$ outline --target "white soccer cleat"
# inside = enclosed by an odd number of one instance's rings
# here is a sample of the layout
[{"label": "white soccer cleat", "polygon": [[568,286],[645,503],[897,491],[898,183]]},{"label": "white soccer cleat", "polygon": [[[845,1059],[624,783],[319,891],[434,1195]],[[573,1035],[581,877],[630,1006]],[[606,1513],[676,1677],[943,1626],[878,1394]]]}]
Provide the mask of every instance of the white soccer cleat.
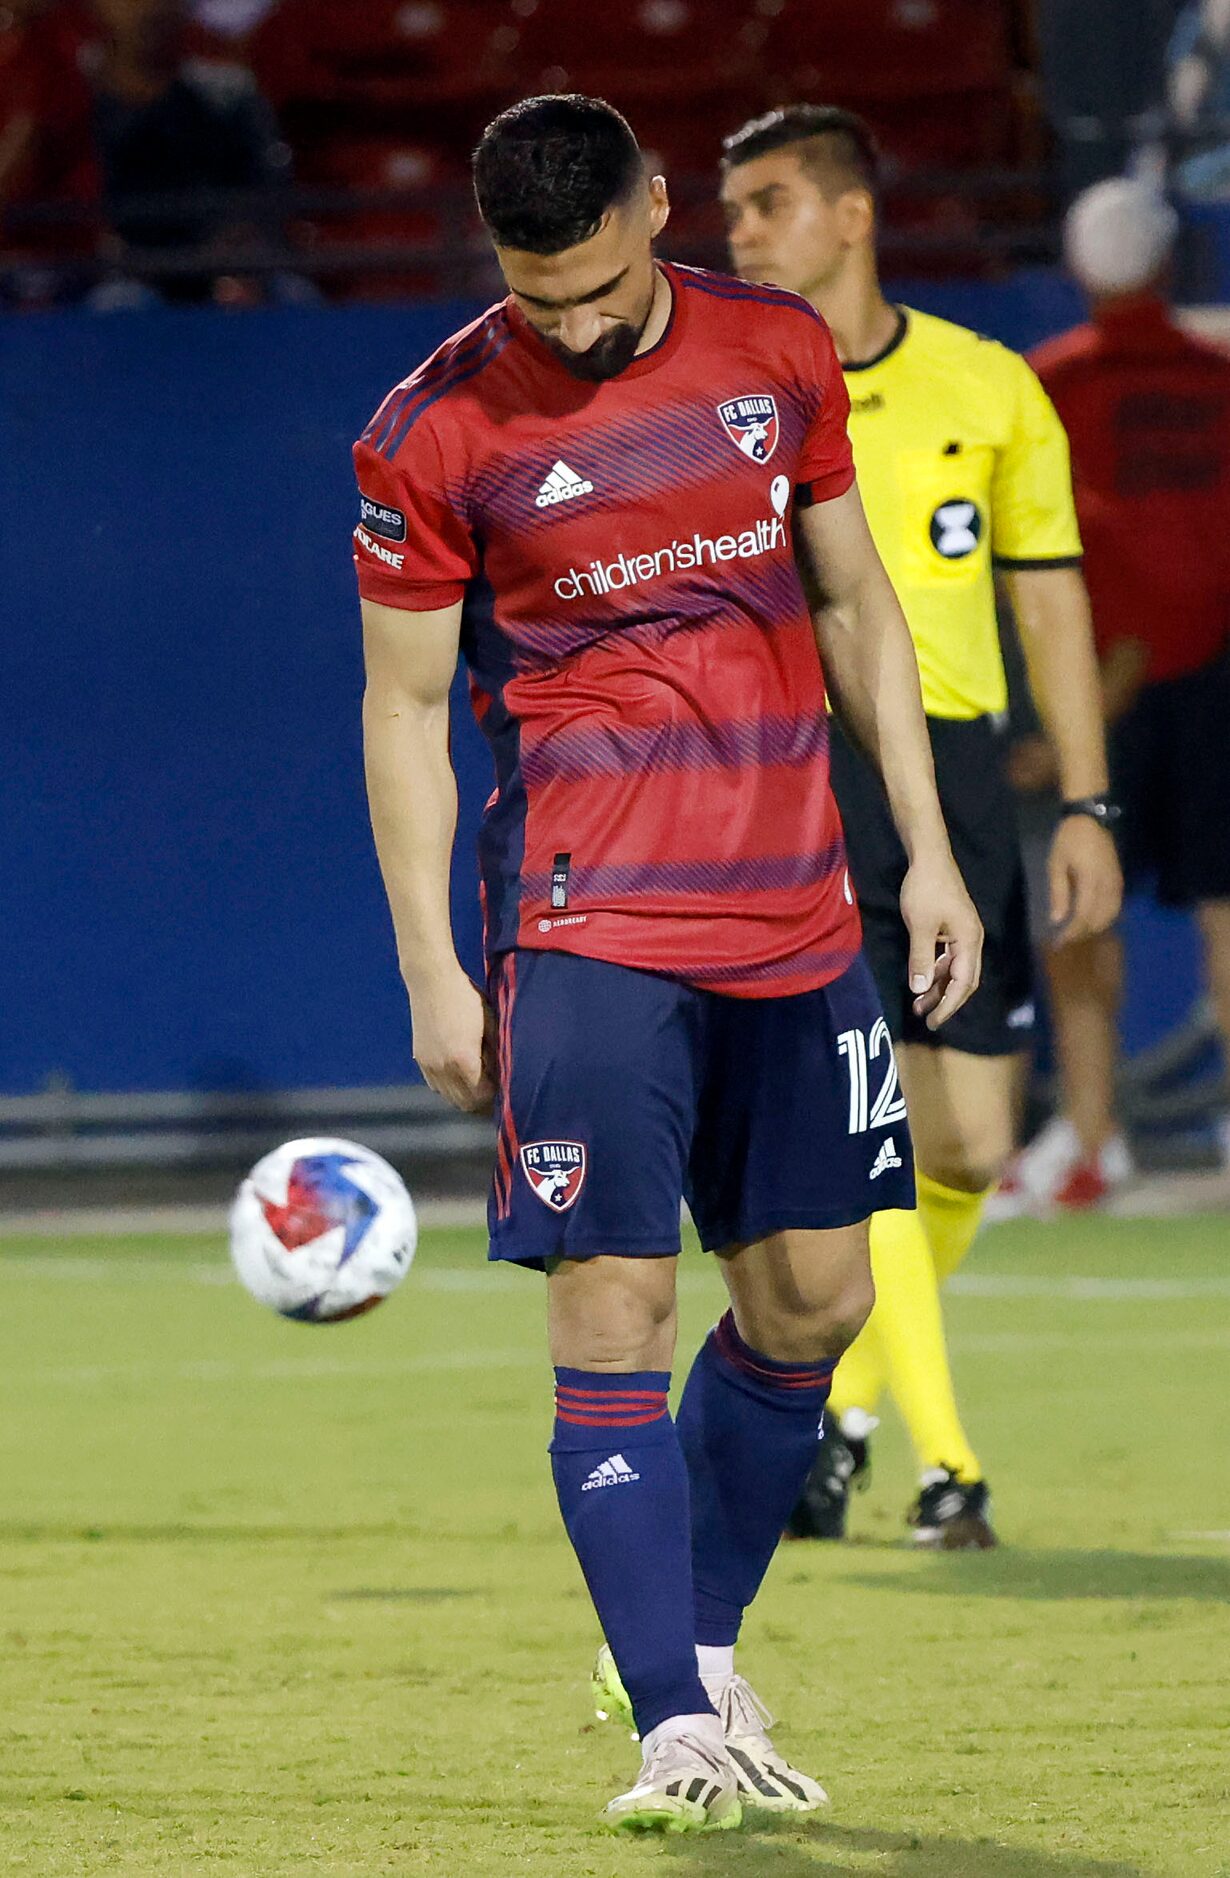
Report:
[{"label": "white soccer cleat", "polygon": [[[809,1812],[829,1803],[827,1794],[817,1781],[793,1768],[775,1748],[768,1735],[774,1719],[743,1677],[737,1675],[722,1681],[705,1681],[706,1690],[722,1722],[727,1752],[734,1769],[740,1795],[746,1805],[777,1812]],[[614,1720],[634,1729],[631,1707],[608,1645],[600,1646],[591,1680],[596,1714],[599,1720]]]},{"label": "white soccer cleat", "polygon": [[615,1831],[677,1833],[734,1829],[742,1823],[742,1809],[734,1769],[720,1749],[697,1734],[681,1733],[656,1742],[645,1757],[635,1787],[611,1800],[600,1815],[603,1824]]},{"label": "white soccer cleat", "polygon": [[733,1766],[741,1798],[749,1806],[778,1813],[810,1812],[828,1804],[828,1794],[813,1778],[791,1766],[770,1740],[768,1732],[775,1720],[744,1678],[736,1674],[721,1684],[705,1684],[722,1722],[727,1754]]}]

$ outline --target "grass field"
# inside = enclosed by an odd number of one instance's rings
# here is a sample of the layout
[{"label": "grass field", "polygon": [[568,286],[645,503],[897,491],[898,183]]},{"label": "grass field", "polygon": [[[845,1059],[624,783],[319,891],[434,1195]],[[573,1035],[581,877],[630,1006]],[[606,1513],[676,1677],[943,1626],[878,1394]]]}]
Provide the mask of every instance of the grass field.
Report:
[{"label": "grass field", "polygon": [[[0,1258],[0,1873],[228,1874],[230,1878],[399,1874],[808,1878],[877,1872],[891,1878],[1209,1878],[1229,1874],[1230,1481],[1225,1358],[1230,1336],[1230,1221],[1003,1227],[987,1235],[951,1303],[952,1342],[966,1412],[996,1489],[1002,1551],[916,1558],[898,1544],[912,1473],[895,1428],[879,1437],[873,1491],[856,1504],[856,1544],[784,1547],[748,1628],[742,1664],[781,1717],[781,1743],[830,1787],[834,1806],[823,1820],[673,1842],[622,1842],[594,1829],[596,1809],[635,1772],[636,1750],[616,1732],[591,1727],[584,1688],[596,1627],[562,1536],[543,1454],[550,1423],[539,1280],[485,1267],[477,1233],[430,1233],[402,1293],[370,1318],[314,1329],[271,1318],[229,1281],[219,1240],[3,1242]],[[715,1313],[718,1279],[697,1254],[682,1274],[687,1352]]]}]

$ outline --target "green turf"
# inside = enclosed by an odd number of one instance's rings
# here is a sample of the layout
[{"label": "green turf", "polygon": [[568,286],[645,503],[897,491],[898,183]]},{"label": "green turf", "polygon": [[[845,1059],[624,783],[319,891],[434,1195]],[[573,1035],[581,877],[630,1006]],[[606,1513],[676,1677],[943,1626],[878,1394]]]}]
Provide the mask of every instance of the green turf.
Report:
[{"label": "green turf", "polygon": [[[596,1628],[559,1527],[543,1453],[550,1415],[538,1279],[484,1267],[477,1234],[430,1233],[404,1291],[371,1317],[328,1329],[279,1322],[228,1282],[218,1241],[0,1245],[0,1873],[7,1874],[456,1875],[552,1874],[556,1877],[887,1874],[889,1878],[1206,1878],[1230,1873],[1225,1705],[1230,1577],[1225,1358],[1230,1316],[1230,1225],[1199,1221],[1002,1228],[986,1236],[949,1311],[961,1394],[995,1488],[1005,1548],[990,1556],[914,1557],[897,1545],[911,1471],[895,1428],[878,1437],[874,1490],[856,1504],[856,1545],[784,1548],[748,1628],[743,1665],[782,1718],[781,1743],[831,1788],[828,1818],[699,1840],[623,1843],[594,1830],[597,1808],[635,1772],[635,1751],[617,1732],[590,1727],[584,1689]],[[689,1350],[714,1313],[716,1276],[697,1255],[685,1266],[683,1336]]]}]

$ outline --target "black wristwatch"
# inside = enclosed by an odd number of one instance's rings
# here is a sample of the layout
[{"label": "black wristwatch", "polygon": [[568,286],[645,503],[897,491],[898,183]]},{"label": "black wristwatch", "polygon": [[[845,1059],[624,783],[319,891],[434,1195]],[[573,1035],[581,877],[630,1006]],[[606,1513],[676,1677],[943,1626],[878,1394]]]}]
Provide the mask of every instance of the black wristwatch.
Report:
[{"label": "black wristwatch", "polygon": [[1109,794],[1096,794],[1062,801],[1061,817],[1080,815],[1087,816],[1102,826],[1110,829],[1118,822],[1122,814],[1122,807]]}]

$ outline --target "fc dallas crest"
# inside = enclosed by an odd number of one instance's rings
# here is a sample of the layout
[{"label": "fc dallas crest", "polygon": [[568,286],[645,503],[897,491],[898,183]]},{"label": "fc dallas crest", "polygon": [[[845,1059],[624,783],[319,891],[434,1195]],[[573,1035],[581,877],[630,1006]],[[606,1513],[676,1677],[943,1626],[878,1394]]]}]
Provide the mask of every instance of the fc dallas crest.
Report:
[{"label": "fc dallas crest", "polygon": [[742,453],[756,463],[766,463],[774,453],[779,439],[779,417],[774,397],[769,394],[750,394],[725,401],[717,407],[717,413],[728,435]]},{"label": "fc dallas crest", "polygon": [[520,1152],[522,1168],[532,1188],[543,1203],[556,1213],[568,1210],[579,1197],[585,1178],[587,1163],[585,1145],[572,1141],[543,1141],[524,1145]]}]

